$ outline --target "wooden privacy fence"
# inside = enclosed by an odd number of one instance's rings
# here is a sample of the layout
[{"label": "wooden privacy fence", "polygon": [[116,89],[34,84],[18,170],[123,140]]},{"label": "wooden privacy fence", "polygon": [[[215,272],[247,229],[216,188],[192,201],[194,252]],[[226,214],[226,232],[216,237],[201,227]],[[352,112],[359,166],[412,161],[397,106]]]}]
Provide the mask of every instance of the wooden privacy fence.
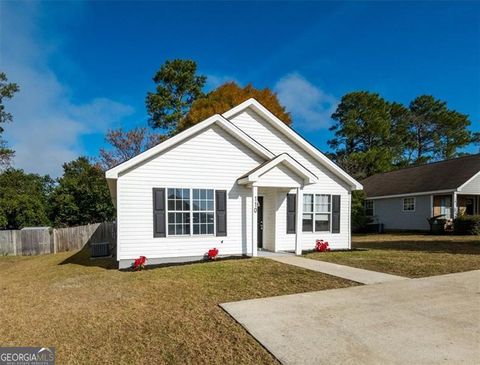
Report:
[{"label": "wooden privacy fence", "polygon": [[30,227],[19,230],[6,230],[0,231],[0,255],[38,255],[76,250],[82,249],[85,245],[108,242],[112,249],[116,244],[116,224],[111,222],[105,222],[81,226],[55,229],[48,227]]}]

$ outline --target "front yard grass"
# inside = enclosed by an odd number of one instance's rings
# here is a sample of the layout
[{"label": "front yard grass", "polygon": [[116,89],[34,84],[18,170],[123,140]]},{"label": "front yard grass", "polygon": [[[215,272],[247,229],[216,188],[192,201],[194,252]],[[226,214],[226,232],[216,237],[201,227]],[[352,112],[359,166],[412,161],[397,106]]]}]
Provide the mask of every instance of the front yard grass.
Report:
[{"label": "front yard grass", "polygon": [[68,253],[31,257],[0,257],[0,337],[2,346],[56,346],[58,363],[87,364],[91,363],[114,364],[249,364],[276,363],[275,359],[240,326],[219,307],[218,303],[358,285],[353,282],[261,258],[251,259],[237,259],[159,268],[137,272],[122,272],[101,267],[108,262],[89,260],[83,251],[76,254]]},{"label": "front yard grass", "polygon": [[320,260],[381,272],[414,278],[445,274],[480,269],[480,236],[438,236],[414,234],[383,234],[381,235],[360,235],[352,237],[352,248],[357,250],[345,252],[311,253],[305,254],[308,258]]}]

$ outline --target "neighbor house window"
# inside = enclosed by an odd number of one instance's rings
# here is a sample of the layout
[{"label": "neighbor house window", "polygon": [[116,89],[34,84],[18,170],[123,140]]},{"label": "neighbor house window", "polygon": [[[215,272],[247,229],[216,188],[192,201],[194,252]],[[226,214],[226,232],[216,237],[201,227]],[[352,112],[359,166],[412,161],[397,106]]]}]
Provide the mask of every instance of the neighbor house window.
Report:
[{"label": "neighbor house window", "polygon": [[214,189],[192,189],[170,188],[168,190],[168,235],[190,235],[192,231],[193,235],[214,234]]},{"label": "neighbor house window", "polygon": [[193,234],[214,234],[214,191],[209,189],[192,189],[193,197],[192,203],[193,209]]},{"label": "neighbor house window", "polygon": [[304,194],[303,209],[302,226],[304,232],[313,232],[330,231],[331,211],[331,196],[323,194]]},{"label": "neighbor house window", "polygon": [[415,211],[415,198],[413,197],[408,197],[403,199],[403,211],[407,212],[410,211]]},{"label": "neighbor house window", "polygon": [[443,217],[446,219],[450,219],[451,217],[451,197],[449,196],[442,196],[440,199],[440,214],[445,216]]},{"label": "neighbor house window", "polygon": [[190,235],[190,189],[178,189],[168,188],[168,235]]},{"label": "neighbor house window", "polygon": [[365,215],[368,217],[372,217],[374,214],[374,201],[372,200],[366,200],[364,205],[365,211]]}]

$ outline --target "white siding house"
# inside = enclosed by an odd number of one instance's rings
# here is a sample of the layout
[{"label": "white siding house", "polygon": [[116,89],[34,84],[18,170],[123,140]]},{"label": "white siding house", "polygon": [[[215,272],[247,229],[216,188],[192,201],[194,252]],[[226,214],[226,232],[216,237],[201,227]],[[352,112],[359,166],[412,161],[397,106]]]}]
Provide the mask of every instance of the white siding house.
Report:
[{"label": "white siding house", "polygon": [[107,181],[117,210],[117,257],[120,269],[130,266],[134,259],[142,255],[147,257],[149,264],[190,261],[201,259],[209,249],[217,247],[221,256],[236,255],[256,256],[258,249],[274,251],[293,251],[297,253],[314,248],[316,239],[328,240],[332,249],[350,248],[350,220],[351,190],[361,189],[361,185],[255,100],[250,99],[222,115],[215,115],[183,132],[106,172]]}]

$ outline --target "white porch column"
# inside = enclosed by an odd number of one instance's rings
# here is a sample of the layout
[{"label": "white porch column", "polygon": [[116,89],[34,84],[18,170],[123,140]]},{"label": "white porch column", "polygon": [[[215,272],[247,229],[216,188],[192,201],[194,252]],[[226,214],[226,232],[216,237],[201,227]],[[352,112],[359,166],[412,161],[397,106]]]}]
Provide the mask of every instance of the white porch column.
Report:
[{"label": "white porch column", "polygon": [[302,245],[301,241],[302,227],[302,223],[303,201],[303,191],[300,186],[296,190],[296,229],[295,250],[295,254],[297,255],[301,255],[302,253]]},{"label": "white porch column", "polygon": [[454,220],[457,216],[458,211],[457,204],[457,192],[453,192],[452,207],[452,214],[451,216]]},{"label": "white porch column", "polygon": [[258,189],[255,185],[252,188],[252,256],[255,257],[257,256],[257,213],[258,209],[257,205]]}]

